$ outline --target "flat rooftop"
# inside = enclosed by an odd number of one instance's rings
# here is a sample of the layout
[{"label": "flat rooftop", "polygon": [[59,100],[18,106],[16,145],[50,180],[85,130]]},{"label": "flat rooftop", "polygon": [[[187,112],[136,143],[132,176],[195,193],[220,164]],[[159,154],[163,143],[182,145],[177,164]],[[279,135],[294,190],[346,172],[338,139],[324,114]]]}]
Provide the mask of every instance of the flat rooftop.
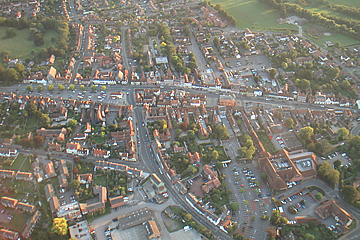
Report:
[{"label": "flat rooftop", "polygon": [[287,169],[291,169],[292,167],[288,160],[286,158],[280,157],[279,158],[271,159],[270,161],[273,166],[277,172],[278,171],[279,171]]},{"label": "flat rooftop", "polygon": [[118,223],[119,229],[127,229],[136,226],[145,222],[149,220],[153,219],[153,216],[151,211],[150,211],[146,208],[139,210],[128,214],[119,216],[118,219]]},{"label": "flat rooftop", "polygon": [[313,168],[313,160],[310,158],[304,158],[306,159],[302,159],[297,161],[293,161],[299,170],[301,172],[309,170]]}]

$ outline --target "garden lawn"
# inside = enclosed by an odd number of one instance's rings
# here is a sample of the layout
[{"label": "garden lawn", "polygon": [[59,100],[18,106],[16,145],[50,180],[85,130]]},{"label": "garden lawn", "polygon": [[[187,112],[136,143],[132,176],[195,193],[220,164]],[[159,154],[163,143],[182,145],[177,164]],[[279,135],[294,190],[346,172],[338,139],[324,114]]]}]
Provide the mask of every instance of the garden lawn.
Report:
[{"label": "garden lawn", "polygon": [[222,161],[227,160],[228,158],[225,152],[223,147],[221,146],[217,146],[216,145],[215,150],[218,151],[219,155],[219,160]]},{"label": "garden lawn", "polygon": [[222,196],[222,197],[223,198],[216,202],[212,201],[211,201],[215,206],[216,207],[219,209],[223,206],[230,203],[229,202],[229,201],[226,196]]},{"label": "garden lawn", "polygon": [[26,158],[28,156],[24,155],[20,155],[20,153],[16,158],[11,166],[9,166],[10,169],[15,170],[19,170],[20,168],[20,167]]},{"label": "garden lawn", "polygon": [[293,25],[283,24],[277,24],[276,19],[280,18],[279,12],[270,8],[257,0],[213,0],[212,3],[213,5],[220,4],[224,10],[225,10],[237,20],[237,25],[236,25],[239,29],[243,29],[248,28],[252,30],[260,30],[258,31],[268,30],[272,27],[277,28],[286,28],[297,29],[297,26]]},{"label": "garden lawn", "polygon": [[102,175],[100,176],[96,176],[95,179],[95,183],[96,185],[100,185],[106,187],[106,176]]},{"label": "garden lawn", "polygon": [[31,117],[33,118],[29,118],[26,122],[26,130],[24,131],[32,131],[36,129],[37,129],[38,119],[35,117]]},{"label": "garden lawn", "polygon": [[4,226],[16,231],[21,232],[26,222],[29,217],[26,215],[21,213],[11,212],[12,217],[13,216],[12,220],[8,223],[3,223]]},{"label": "garden lawn", "polygon": [[4,39],[3,38],[6,34],[7,27],[0,27],[0,52],[6,50],[10,51],[11,58],[19,58],[23,60],[30,58],[32,49],[36,51],[36,52],[40,52],[42,48],[46,48],[52,45],[54,45],[51,41],[51,37],[58,38],[60,34],[53,30],[48,30],[43,34],[45,44],[41,46],[35,46],[33,40],[29,39],[30,34],[30,30],[28,29],[19,30],[15,28],[13,28],[16,34],[16,36],[12,38],[8,38]]},{"label": "garden lawn", "polygon": [[105,142],[106,140],[106,139],[100,136],[96,136],[94,140],[95,140],[96,143],[100,144]]},{"label": "garden lawn", "polygon": [[271,152],[269,153],[274,153],[276,150],[274,146],[271,141],[267,135],[264,131],[261,131],[257,133],[259,138],[263,145],[266,151]]}]

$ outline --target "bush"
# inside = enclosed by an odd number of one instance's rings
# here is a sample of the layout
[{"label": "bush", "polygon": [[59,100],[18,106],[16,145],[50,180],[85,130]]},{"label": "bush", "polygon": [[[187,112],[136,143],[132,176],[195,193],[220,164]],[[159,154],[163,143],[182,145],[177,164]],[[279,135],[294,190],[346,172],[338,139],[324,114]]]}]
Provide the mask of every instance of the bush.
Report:
[{"label": "bush", "polygon": [[289,206],[288,209],[288,211],[292,214],[296,214],[296,211],[293,206]]},{"label": "bush", "polygon": [[315,195],[315,198],[320,201],[321,200],[323,199],[323,194],[319,192]]}]

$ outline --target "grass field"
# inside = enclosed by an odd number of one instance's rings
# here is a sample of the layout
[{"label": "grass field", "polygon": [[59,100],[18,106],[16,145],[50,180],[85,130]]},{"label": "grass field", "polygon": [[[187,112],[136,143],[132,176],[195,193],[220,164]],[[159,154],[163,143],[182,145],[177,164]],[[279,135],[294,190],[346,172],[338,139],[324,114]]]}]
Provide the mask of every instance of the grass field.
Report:
[{"label": "grass field", "polygon": [[[265,31],[270,30],[271,27],[276,28],[286,28],[297,29],[297,26],[293,25],[285,24],[277,24],[276,19],[280,18],[280,14],[276,10],[270,9],[265,4],[261,3],[257,0],[213,0],[212,3],[215,4],[220,4],[224,10],[228,11],[228,13],[236,18],[237,22],[237,28],[241,29],[248,28],[252,30],[259,31]],[[325,36],[318,39],[309,38],[321,46],[326,42],[324,41],[330,41],[334,43],[338,41],[344,46],[359,44],[359,41],[348,37],[341,34],[334,34],[334,33],[329,36]],[[335,15],[341,17],[349,17],[342,14],[335,12],[329,8],[321,7],[315,8],[310,6],[305,8],[316,12],[323,12],[328,14]],[[354,0],[329,0],[330,3],[343,5],[350,6],[360,7],[360,1]]]},{"label": "grass field", "polygon": [[360,8],[360,1],[356,0],[327,0],[327,2],[334,4],[340,5],[344,5],[349,7],[353,7]]},{"label": "grass field", "polygon": [[212,3],[215,4],[220,4],[224,10],[228,11],[230,15],[234,16],[237,21],[237,27],[240,29],[248,28],[252,30],[256,30],[261,31],[268,30],[272,27],[279,28],[288,28],[297,29],[296,25],[288,25],[283,24],[281,25],[276,22],[276,19],[280,18],[280,14],[276,10],[270,9],[264,4],[261,3],[257,0],[213,0]]},{"label": "grass field", "polygon": [[26,156],[24,155],[18,155],[16,159],[15,159],[13,163],[9,168],[15,170],[19,170],[20,168],[20,167],[26,158]]},{"label": "grass field", "polygon": [[30,57],[32,49],[38,52],[43,48],[46,48],[52,45],[51,40],[52,37],[58,38],[59,34],[54,30],[48,31],[43,35],[45,44],[42,46],[35,46],[33,41],[29,39],[30,33],[30,29],[17,30],[15,27],[14,29],[16,36],[12,38],[4,39],[3,38],[5,35],[7,27],[0,27],[0,52],[4,50],[10,51],[10,56],[13,58],[19,58],[24,60]]},{"label": "grass field", "polygon": [[31,170],[30,159],[28,156],[24,161],[23,165],[21,166],[20,170],[26,172],[30,172]]},{"label": "grass field", "polygon": [[311,40],[318,44],[319,46],[323,47],[325,42],[327,41],[331,41],[333,43],[340,42],[342,46],[347,46],[357,44],[359,44],[360,42],[355,39],[351,38],[339,33],[331,33],[331,35],[329,36],[324,36],[320,37],[317,39],[314,38],[306,35],[307,34],[303,34],[306,36]]},{"label": "grass field", "polygon": [[98,185],[106,187],[106,176],[102,176],[104,175],[100,176],[96,176],[95,179],[95,184]]}]

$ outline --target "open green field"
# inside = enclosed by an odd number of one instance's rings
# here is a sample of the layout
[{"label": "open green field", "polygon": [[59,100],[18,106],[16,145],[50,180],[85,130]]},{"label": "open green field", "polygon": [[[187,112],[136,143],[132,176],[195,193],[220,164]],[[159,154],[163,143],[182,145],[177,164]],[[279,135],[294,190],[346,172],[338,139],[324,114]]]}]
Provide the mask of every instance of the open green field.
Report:
[{"label": "open green field", "polygon": [[6,50],[10,51],[10,56],[13,58],[19,58],[24,60],[30,57],[32,49],[38,52],[43,48],[46,48],[52,45],[51,40],[52,37],[58,38],[59,34],[54,30],[48,31],[43,34],[45,44],[42,46],[35,46],[33,41],[29,39],[30,34],[30,30],[28,29],[19,30],[15,28],[13,28],[16,34],[16,36],[12,38],[3,39],[6,33],[7,27],[0,27],[0,52]]},{"label": "open green field", "polygon": [[[328,31],[332,34],[329,36],[322,36],[317,39],[314,38],[306,35],[306,29],[308,26],[308,24],[306,24],[302,27],[304,27],[304,35],[319,45],[319,46],[323,47],[325,42],[327,41],[331,41],[333,43],[340,42],[342,46],[347,46],[351,45],[358,44],[360,43],[359,41],[353,38],[351,38],[339,33],[333,33],[330,31]],[[318,28],[324,31],[326,31],[326,29],[320,26],[315,26]]]},{"label": "open green field", "polygon": [[280,18],[280,14],[276,10],[270,9],[264,4],[261,3],[257,0],[213,0],[212,3],[215,4],[220,4],[224,10],[228,11],[230,15],[234,16],[237,21],[236,27],[240,29],[248,28],[251,30],[256,30],[261,31],[268,30],[272,27],[277,28],[286,28],[297,29],[296,25],[288,25],[283,24],[281,25],[276,22],[276,19]]},{"label": "open green field", "polygon": [[350,7],[355,7],[360,8],[360,1],[356,0],[326,0],[330,3],[340,5],[344,5]]},{"label": "open green field", "polygon": [[21,155],[19,154],[16,158],[13,163],[9,168],[13,170],[19,170],[23,162],[25,161],[26,157],[25,155]]}]

